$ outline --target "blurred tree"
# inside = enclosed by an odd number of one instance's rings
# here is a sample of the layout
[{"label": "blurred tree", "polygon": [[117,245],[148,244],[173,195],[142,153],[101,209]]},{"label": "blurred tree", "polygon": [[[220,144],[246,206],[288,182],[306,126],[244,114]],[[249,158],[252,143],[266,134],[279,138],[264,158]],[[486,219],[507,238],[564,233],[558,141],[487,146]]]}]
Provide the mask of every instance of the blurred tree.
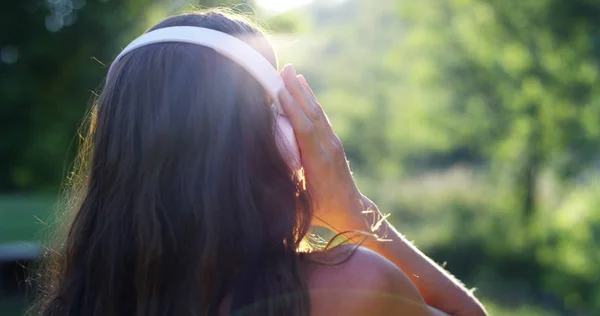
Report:
[{"label": "blurred tree", "polygon": [[[523,1],[463,0],[381,1],[349,0],[334,8],[320,3],[299,13],[310,17],[313,28],[289,40],[290,58],[311,83],[344,145],[362,189],[392,216],[401,231],[412,237],[436,259],[449,262],[449,269],[463,280],[476,280],[483,294],[510,305],[534,301],[568,315],[596,310],[600,289],[596,284],[598,257],[589,247],[600,240],[600,224],[594,216],[596,201],[584,207],[579,199],[575,205],[566,184],[593,182],[591,170],[600,155],[600,96],[594,88],[598,82],[600,8],[595,1],[527,0]],[[578,224],[570,228],[556,223],[565,217]],[[587,216],[567,215],[575,207]],[[541,195],[540,191],[547,190],[548,182],[557,187]],[[540,184],[543,177],[555,180]],[[542,200],[550,195],[554,203]]]},{"label": "blurred tree", "polygon": [[384,68],[381,61],[388,51],[399,39],[397,32],[400,25],[394,10],[395,3],[391,1],[380,2],[376,5],[369,1],[345,1],[336,6],[321,1],[297,13],[308,17],[312,28],[304,31],[298,38],[292,39],[289,50],[294,53],[292,62],[296,64],[310,82],[328,114],[334,128],[343,141],[345,149],[355,171],[380,179],[398,177],[402,166],[392,152],[396,151],[395,144],[389,142],[388,131],[396,123],[389,119],[389,112],[394,110],[395,105],[389,100],[389,92],[392,82],[389,69]]},{"label": "blurred tree", "polygon": [[[100,86],[107,70],[106,66],[124,45],[151,23],[165,17],[166,13],[176,13],[190,4],[205,7],[221,4],[233,5],[241,2],[232,0],[170,1],[145,1],[131,0],[121,1],[99,0],[24,0],[4,2],[0,14],[0,191],[12,191],[56,189],[68,167],[70,157],[67,152],[72,153],[76,146],[75,132],[94,90]],[[236,8],[250,10],[251,1],[244,1],[244,5]]]},{"label": "blurred tree", "polygon": [[0,137],[0,191],[42,188],[58,184],[63,173],[67,149],[93,90],[99,85],[106,69],[93,58],[108,61],[115,51],[111,44],[121,29],[131,27],[135,19],[126,3],[117,4],[104,1],[75,1],[67,0],[51,1],[28,0],[7,2],[0,13],[0,43],[2,59],[0,66],[0,94],[1,98],[0,115],[2,130]]},{"label": "blurred tree", "polygon": [[[391,120],[403,127],[391,136],[410,147],[408,158],[435,161],[438,156],[445,164],[460,162],[482,162],[494,171],[496,181],[509,191],[501,205],[506,216],[511,208],[519,210],[526,244],[517,254],[519,280],[525,280],[534,293],[554,293],[565,298],[563,302],[572,312],[598,310],[596,302],[600,291],[593,280],[599,276],[588,268],[598,263],[598,257],[583,248],[599,241],[600,235],[596,233],[600,226],[596,219],[577,225],[579,231],[569,230],[569,234],[561,234],[551,221],[565,218],[564,214],[553,216],[558,210],[545,202],[543,213],[539,186],[543,173],[552,174],[564,182],[582,182],[597,164],[600,147],[600,94],[595,88],[599,82],[600,7],[596,1],[525,0],[521,1],[479,0],[426,0],[422,1],[398,1],[400,15],[404,25],[404,38],[387,58],[388,67],[396,70],[402,91],[400,101],[410,103],[410,107],[401,108]],[[516,274],[502,269],[512,249],[497,248],[490,265],[498,273],[507,277]],[[568,198],[569,190],[555,191],[559,201]],[[559,203],[562,209],[576,210],[577,205]],[[509,225],[499,232],[506,235],[515,233]],[[475,252],[482,240],[467,248]],[[583,210],[593,210],[595,203]]]},{"label": "blurred tree", "polygon": [[466,158],[484,157],[504,173],[510,172],[517,204],[528,220],[536,207],[537,182],[541,171],[548,167],[566,179],[576,176],[598,157],[600,129],[600,96],[594,88],[598,81],[598,45],[600,26],[600,8],[596,2],[587,0],[574,1],[526,0],[517,2],[493,0],[427,0],[421,1],[399,2],[406,38],[393,53],[389,66],[402,72],[399,76],[408,84],[405,89],[410,93],[411,110],[418,112],[424,123],[437,135],[444,135],[446,146],[440,147],[446,151],[467,153]]}]

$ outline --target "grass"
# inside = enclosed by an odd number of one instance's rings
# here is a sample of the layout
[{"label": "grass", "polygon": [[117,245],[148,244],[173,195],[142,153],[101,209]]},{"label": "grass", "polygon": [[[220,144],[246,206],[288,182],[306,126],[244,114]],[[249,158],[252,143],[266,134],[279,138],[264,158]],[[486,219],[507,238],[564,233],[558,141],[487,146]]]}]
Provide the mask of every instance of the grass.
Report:
[{"label": "grass", "polygon": [[26,303],[25,299],[21,298],[10,298],[8,299],[0,300],[0,315],[5,316],[19,316],[23,315],[25,311]]},{"label": "grass", "polygon": [[0,244],[4,243],[24,241],[36,241],[43,238],[43,233],[47,228],[44,223],[48,218],[53,209],[56,199],[55,197],[49,196],[21,195],[0,195]]},{"label": "grass", "polygon": [[[28,195],[0,195],[0,244],[7,243],[39,241],[43,238],[43,233],[47,230],[47,226],[43,223],[47,220],[54,207],[57,198],[52,196]],[[25,298],[20,296],[0,297],[0,315],[5,316],[18,316],[23,315],[26,304]]]}]

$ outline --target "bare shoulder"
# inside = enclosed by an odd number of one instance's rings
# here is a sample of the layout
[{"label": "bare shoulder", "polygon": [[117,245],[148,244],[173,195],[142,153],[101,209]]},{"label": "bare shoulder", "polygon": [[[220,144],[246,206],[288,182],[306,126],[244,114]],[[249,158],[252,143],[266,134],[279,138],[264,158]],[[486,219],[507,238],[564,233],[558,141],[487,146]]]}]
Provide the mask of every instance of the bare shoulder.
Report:
[{"label": "bare shoulder", "polygon": [[307,265],[309,291],[311,296],[312,310],[312,315],[316,316],[325,315],[367,315],[371,316],[388,315],[429,315],[429,310],[415,287],[405,274],[391,262],[375,252],[362,247],[348,246],[341,246],[325,252],[312,254]]}]

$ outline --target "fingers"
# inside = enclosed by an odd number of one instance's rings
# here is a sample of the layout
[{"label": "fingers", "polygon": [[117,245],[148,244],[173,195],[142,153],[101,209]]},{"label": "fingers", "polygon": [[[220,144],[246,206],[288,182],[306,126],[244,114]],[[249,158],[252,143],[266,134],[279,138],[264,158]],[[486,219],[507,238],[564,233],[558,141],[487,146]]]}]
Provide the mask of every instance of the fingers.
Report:
[{"label": "fingers", "polygon": [[293,127],[296,132],[308,131],[311,127],[312,124],[304,112],[299,106],[295,100],[290,94],[287,89],[282,89],[278,94],[279,100],[284,111],[285,115],[290,121]]},{"label": "fingers", "polygon": [[[300,149],[303,154],[310,152],[317,154],[321,154],[323,150],[331,153],[331,156],[344,156],[341,143],[333,130],[329,121],[322,108],[314,95],[314,93],[302,75],[297,75],[295,71],[291,65],[286,65],[281,73],[287,89],[283,89],[280,93],[280,102],[294,130]],[[338,148],[342,149],[342,155],[338,155]],[[336,152],[329,152],[333,150]]]},{"label": "fingers", "polygon": [[303,75],[297,75],[297,77],[301,85],[304,90],[308,100],[309,100],[311,108],[311,110],[319,112],[315,114],[318,114],[319,118],[325,116],[322,108],[318,102],[312,90],[306,81],[306,80]]},{"label": "fingers", "polygon": [[304,89],[309,96],[315,115],[318,115],[319,119],[313,121],[316,130],[318,135],[324,135],[329,138],[333,140],[338,148],[337,144],[340,144],[339,138],[337,136],[334,131],[330,121],[325,112],[320,104],[317,100],[315,95],[303,75],[298,75],[297,77],[301,84]]},{"label": "fingers", "polygon": [[321,114],[317,108],[313,103],[309,97],[309,92],[304,88],[297,75],[292,65],[287,64],[284,68],[282,72],[282,77],[287,88],[289,92],[294,98],[307,117],[312,121],[316,121],[321,118]]},{"label": "fingers", "polygon": [[303,75],[301,74],[302,75],[298,75],[298,78],[301,83],[304,87],[310,94],[314,99],[315,101],[316,99],[316,97],[312,89],[311,89]]},{"label": "fingers", "polygon": [[332,130],[331,124],[327,116],[319,102],[318,102],[316,97],[312,89],[307,82],[303,75],[299,75],[297,76],[302,85],[310,96],[311,102],[312,100],[313,105],[319,113],[320,116],[324,117],[327,124],[325,128],[328,132],[333,133],[333,128]]},{"label": "fingers", "polygon": [[313,154],[318,153],[320,144],[315,131],[314,125],[308,118],[290,93],[286,89],[282,89],[279,93],[279,100],[287,118],[290,122],[294,131],[301,153],[306,154]]}]

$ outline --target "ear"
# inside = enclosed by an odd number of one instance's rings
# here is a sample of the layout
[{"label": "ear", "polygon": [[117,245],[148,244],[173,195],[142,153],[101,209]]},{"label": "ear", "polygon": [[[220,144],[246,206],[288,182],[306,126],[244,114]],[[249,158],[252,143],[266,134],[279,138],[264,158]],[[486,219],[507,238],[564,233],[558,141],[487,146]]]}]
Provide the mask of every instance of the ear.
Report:
[{"label": "ear", "polygon": [[300,169],[301,167],[300,151],[296,141],[295,135],[292,127],[288,119],[281,115],[278,115],[276,124],[277,126],[276,137],[278,146],[280,151],[290,166],[294,171]]}]

